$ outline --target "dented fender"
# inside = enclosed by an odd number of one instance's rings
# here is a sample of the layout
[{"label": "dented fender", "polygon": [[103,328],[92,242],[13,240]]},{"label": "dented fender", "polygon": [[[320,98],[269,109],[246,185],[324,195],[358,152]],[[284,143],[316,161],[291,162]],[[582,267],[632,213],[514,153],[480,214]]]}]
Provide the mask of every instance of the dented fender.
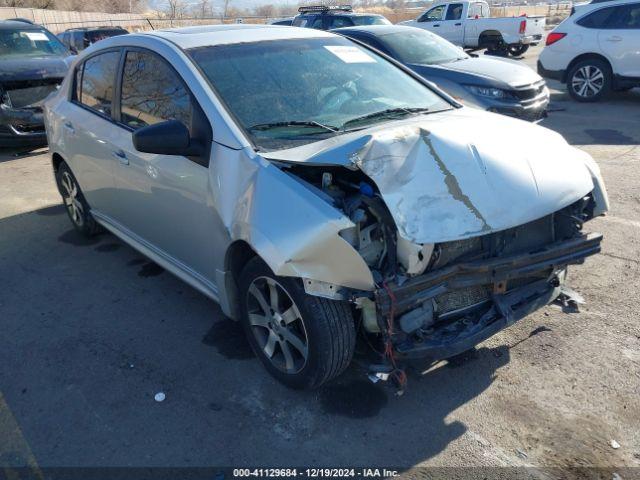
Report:
[{"label": "dented fender", "polygon": [[269,162],[247,149],[238,152],[236,161],[218,169],[215,201],[218,206],[222,220],[229,233],[231,241],[243,240],[249,244],[277,275],[305,278],[360,290],[373,290],[374,284],[371,271],[355,249],[338,234],[341,230],[353,227],[353,222],[341,212],[320,199],[316,194]]}]

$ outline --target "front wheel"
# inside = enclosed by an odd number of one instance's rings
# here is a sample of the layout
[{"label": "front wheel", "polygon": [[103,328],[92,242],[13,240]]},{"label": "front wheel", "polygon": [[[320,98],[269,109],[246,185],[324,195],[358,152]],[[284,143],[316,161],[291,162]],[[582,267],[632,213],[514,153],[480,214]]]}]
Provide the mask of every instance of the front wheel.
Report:
[{"label": "front wheel", "polygon": [[306,294],[299,279],[276,276],[260,258],[254,257],[245,267],[239,279],[243,328],[253,350],[270,374],[287,386],[299,389],[310,389],[315,388],[338,376],[350,363],[354,352],[356,335],[354,321],[349,305],[345,302],[316,297]]},{"label": "front wheel", "polygon": [[567,86],[568,92],[574,100],[581,102],[593,102],[598,101],[606,96],[611,89],[611,71],[608,65],[603,61],[595,58],[582,61],[573,66],[569,72],[567,78]]},{"label": "front wheel", "polygon": [[517,57],[522,55],[528,51],[529,47],[529,45],[511,45],[509,46],[508,47],[508,53],[512,56]]}]

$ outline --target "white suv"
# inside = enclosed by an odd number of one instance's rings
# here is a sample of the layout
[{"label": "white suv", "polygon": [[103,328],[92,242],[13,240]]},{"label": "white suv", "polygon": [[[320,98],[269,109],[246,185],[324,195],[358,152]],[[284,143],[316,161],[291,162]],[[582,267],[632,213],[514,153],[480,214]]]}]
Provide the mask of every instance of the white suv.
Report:
[{"label": "white suv", "polygon": [[568,91],[575,100],[583,102],[591,102],[600,100],[612,90],[627,90],[640,85],[640,0],[596,0],[590,3],[576,6],[572,15],[560,24],[548,35],[545,46],[538,61],[538,71],[542,76],[559,80],[567,84]]}]

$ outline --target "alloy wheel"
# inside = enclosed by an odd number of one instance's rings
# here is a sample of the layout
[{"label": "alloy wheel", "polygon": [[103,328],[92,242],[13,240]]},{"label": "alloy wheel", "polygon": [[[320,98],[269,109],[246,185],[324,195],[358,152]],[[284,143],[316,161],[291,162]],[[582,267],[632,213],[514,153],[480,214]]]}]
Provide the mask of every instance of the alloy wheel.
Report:
[{"label": "alloy wheel", "polygon": [[306,365],[309,353],[307,332],[300,311],[291,297],[280,283],[270,277],[257,277],[251,284],[247,292],[247,311],[250,328],[259,347],[267,359],[278,369],[288,374],[294,374],[300,372]]},{"label": "alloy wheel", "polygon": [[598,94],[603,88],[605,79],[604,74],[598,67],[591,65],[585,65],[577,70],[573,76],[572,81],[572,88],[577,95],[585,98],[592,97]]},{"label": "alloy wheel", "polygon": [[77,184],[69,172],[66,171],[62,173],[61,179],[61,183],[63,190],[62,194],[65,205],[69,213],[70,218],[78,227],[82,227],[84,223],[84,209],[79,197],[79,192]]}]

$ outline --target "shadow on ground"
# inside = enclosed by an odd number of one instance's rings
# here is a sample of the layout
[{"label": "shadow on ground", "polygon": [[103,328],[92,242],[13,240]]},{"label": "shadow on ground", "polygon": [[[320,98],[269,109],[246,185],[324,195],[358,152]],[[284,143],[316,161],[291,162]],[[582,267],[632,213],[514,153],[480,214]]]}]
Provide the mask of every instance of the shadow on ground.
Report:
[{"label": "shadow on ground", "polygon": [[[436,455],[468,430],[464,423],[447,418],[461,406],[472,401],[493,383],[497,369],[510,361],[507,347],[473,350],[423,373],[424,366],[414,365],[409,372],[409,384],[404,396],[397,396],[391,385],[370,383],[357,361],[338,379],[316,392],[290,391],[271,379],[253,356],[238,324],[223,317],[217,305],[158,267],[108,233],[86,241],[72,230],[63,206],[54,206],[0,220],[0,278],[10,279],[0,302],[0,329],[5,333],[0,340],[0,386],[40,465],[133,465],[310,464],[379,464],[413,466]],[[161,389],[168,398],[161,404],[153,401],[153,395]],[[29,362],[21,360],[28,351]]]}]

